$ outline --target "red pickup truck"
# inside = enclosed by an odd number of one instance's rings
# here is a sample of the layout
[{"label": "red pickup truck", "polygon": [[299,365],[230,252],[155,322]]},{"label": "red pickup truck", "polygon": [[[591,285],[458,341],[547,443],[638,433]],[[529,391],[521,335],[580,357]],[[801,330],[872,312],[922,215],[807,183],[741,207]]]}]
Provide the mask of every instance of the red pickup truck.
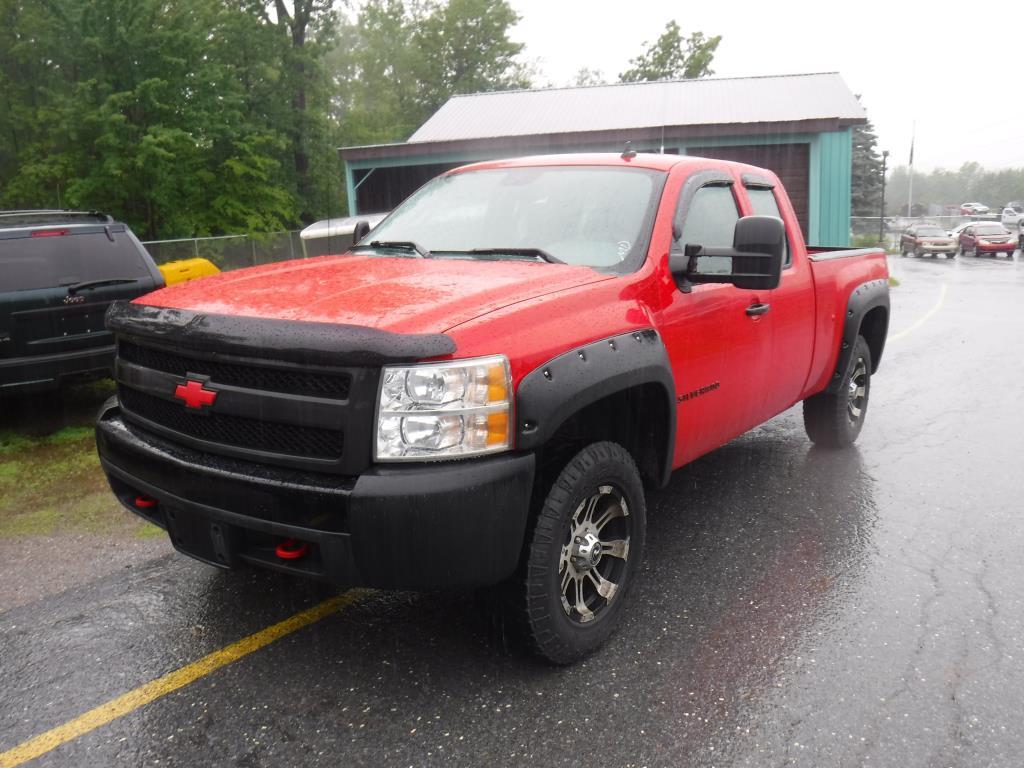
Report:
[{"label": "red pickup truck", "polygon": [[257,267],[168,288],[111,307],[107,322],[117,339],[117,396],[106,405],[97,423],[98,450],[111,487],[124,506],[167,530],[176,549],[222,568],[248,563],[332,582],[392,589],[489,586],[538,653],[557,663],[569,663],[603,643],[618,620],[638,571],[645,540],[645,487],[664,487],[673,471],[803,400],[806,429],[812,441],[830,447],[848,446],[861,430],[889,324],[888,271],[883,251],[807,248],[786,193],[772,172],[728,161],[630,153],[552,156],[476,164],[446,173],[424,186],[345,254]]}]

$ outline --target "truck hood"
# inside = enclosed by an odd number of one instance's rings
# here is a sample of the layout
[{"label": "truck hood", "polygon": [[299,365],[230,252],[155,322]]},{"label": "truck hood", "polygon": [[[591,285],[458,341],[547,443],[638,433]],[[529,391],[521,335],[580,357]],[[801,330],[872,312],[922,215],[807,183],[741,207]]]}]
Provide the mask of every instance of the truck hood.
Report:
[{"label": "truck hood", "polygon": [[400,333],[439,333],[492,311],[536,297],[612,278],[586,267],[537,262],[400,258],[348,255],[287,262],[226,273],[168,287],[141,297],[136,303],[216,314],[356,325]]}]

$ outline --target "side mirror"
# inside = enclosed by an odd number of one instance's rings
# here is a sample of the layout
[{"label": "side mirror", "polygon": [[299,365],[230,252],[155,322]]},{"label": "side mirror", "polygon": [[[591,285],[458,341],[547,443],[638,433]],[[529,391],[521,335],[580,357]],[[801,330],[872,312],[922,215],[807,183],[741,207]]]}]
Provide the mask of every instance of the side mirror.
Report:
[{"label": "side mirror", "polygon": [[353,244],[358,243],[369,234],[371,228],[369,222],[365,220],[358,220],[354,226],[353,233]]},{"label": "side mirror", "polygon": [[671,257],[670,268],[681,284],[682,290],[689,291],[689,284],[716,283],[730,283],[739,288],[751,290],[772,290],[779,284],[786,239],[785,227],[780,218],[769,216],[747,216],[736,222],[733,248],[707,247],[697,244],[684,244],[684,254]]}]

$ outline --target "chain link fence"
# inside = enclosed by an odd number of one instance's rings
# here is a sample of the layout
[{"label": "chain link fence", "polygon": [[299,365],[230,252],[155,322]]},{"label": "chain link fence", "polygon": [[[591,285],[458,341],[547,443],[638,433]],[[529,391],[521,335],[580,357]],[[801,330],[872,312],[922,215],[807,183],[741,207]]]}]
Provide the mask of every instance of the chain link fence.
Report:
[{"label": "chain link fence", "polygon": [[222,270],[229,270],[304,257],[304,251],[298,230],[252,235],[241,235],[149,241],[143,243],[154,260],[159,265],[172,261],[199,257],[208,259]]},{"label": "chain link fence", "polygon": [[[948,232],[965,223],[974,222],[983,222],[1000,223],[1001,219],[998,213],[978,216],[946,215],[909,217],[904,216],[890,217],[851,217],[851,244],[858,247],[866,247],[881,244],[893,252],[899,249],[900,236],[911,225],[924,223],[933,224]],[[1006,227],[1012,234],[1019,235],[1020,225],[1011,224]]]}]

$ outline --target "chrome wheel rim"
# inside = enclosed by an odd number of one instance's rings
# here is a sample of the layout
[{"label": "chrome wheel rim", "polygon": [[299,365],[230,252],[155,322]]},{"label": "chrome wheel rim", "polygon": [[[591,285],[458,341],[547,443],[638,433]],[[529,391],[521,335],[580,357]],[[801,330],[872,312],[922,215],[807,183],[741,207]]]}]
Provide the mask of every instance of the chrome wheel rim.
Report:
[{"label": "chrome wheel rim", "polygon": [[851,423],[856,423],[862,418],[867,399],[867,382],[868,372],[863,358],[858,358],[848,385],[848,395],[847,412]]},{"label": "chrome wheel rim", "polygon": [[581,624],[588,624],[600,616],[616,598],[627,566],[632,519],[627,502],[621,492],[612,485],[598,486],[597,492],[580,502],[569,522],[566,539],[563,543],[559,564],[560,599],[564,611],[571,621]]}]

